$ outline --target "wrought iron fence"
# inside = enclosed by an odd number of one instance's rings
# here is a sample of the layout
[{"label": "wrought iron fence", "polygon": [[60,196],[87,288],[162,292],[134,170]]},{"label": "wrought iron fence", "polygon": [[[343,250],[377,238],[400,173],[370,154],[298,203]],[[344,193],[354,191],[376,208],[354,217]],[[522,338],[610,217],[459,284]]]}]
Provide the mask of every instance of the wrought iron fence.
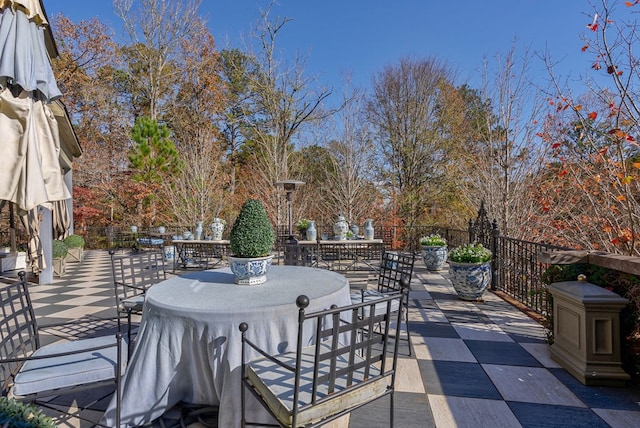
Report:
[{"label": "wrought iron fence", "polygon": [[[543,251],[565,250],[569,248],[527,241],[501,236],[496,220],[490,222],[482,204],[476,219],[470,220],[468,230],[455,229],[432,225],[375,227],[375,237],[383,239],[384,249],[420,252],[420,238],[432,234],[438,234],[446,239],[450,248],[472,242],[480,242],[493,252],[492,267],[493,274],[491,287],[506,294],[540,315],[546,316],[551,310],[541,278],[542,274],[549,265],[538,262],[538,254]],[[129,231],[129,228],[107,227],[109,228],[95,228],[79,232],[84,236],[89,248],[108,248],[118,245],[118,236]],[[288,236],[288,226],[278,226],[276,230],[276,243],[273,250],[279,254],[284,254],[284,246]],[[332,225],[317,224],[318,238],[323,234],[332,235]],[[179,234],[189,227],[166,227],[168,234]],[[139,227],[138,231],[141,235],[151,231]],[[224,238],[228,239],[228,226],[225,230]],[[296,238],[303,239],[302,235]]]},{"label": "wrought iron fence", "polygon": [[545,251],[563,250],[568,248],[520,240],[502,236],[494,236],[492,244],[494,255],[492,266],[493,275],[491,289],[501,291],[540,315],[547,317],[552,311],[551,302],[547,295],[546,288],[541,279],[542,274],[551,265],[539,262],[538,253]]}]

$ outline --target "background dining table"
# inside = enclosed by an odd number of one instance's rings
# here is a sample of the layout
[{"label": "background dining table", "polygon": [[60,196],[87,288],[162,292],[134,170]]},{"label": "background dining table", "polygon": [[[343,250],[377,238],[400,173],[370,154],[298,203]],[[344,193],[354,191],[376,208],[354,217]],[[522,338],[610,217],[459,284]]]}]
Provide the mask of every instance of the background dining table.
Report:
[{"label": "background dining table", "polygon": [[[271,354],[293,351],[296,345],[298,309],[295,303],[297,297],[303,293],[311,299],[308,311],[324,310],[332,305],[345,306],[351,304],[348,280],[341,274],[323,269],[295,266],[273,266],[269,269],[266,283],[253,286],[236,285],[229,268],[193,272],[166,280],[153,286],[147,291],[141,324],[134,349],[121,385],[122,396],[121,413],[123,427],[143,425],[157,418],[179,402],[201,405],[219,406],[218,427],[240,427],[241,407],[241,334],[238,327],[241,322],[248,322],[247,337]],[[268,414],[248,393],[247,416],[260,422],[273,421]],[[107,410],[102,422],[115,427],[115,397]],[[306,332],[305,340],[311,341],[311,332]]]}]

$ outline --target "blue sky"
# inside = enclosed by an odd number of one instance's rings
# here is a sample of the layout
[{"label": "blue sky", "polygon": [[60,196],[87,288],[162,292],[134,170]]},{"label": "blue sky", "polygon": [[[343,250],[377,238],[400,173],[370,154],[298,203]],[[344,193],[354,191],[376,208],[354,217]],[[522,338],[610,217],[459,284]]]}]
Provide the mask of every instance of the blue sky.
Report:
[{"label": "blue sky", "polygon": [[[580,37],[591,20],[589,0],[431,0],[279,0],[272,10],[272,15],[294,18],[285,28],[279,41],[280,48],[287,57],[297,52],[308,55],[306,72],[339,92],[344,72],[351,72],[357,85],[367,86],[373,74],[404,57],[419,58],[435,56],[457,71],[458,83],[467,83],[476,88],[481,86],[480,72],[483,58],[493,59],[497,53],[505,54],[517,38],[519,51],[527,48],[540,54],[548,50],[554,59],[561,62],[555,68],[557,75],[577,77],[588,72],[592,58],[579,50],[583,44]],[[243,48],[242,35],[246,35],[259,18],[259,10],[268,7],[269,0],[203,0],[201,10],[220,49],[231,47]],[[112,14],[112,0],[43,0],[49,16],[62,12],[75,22],[97,16],[117,30],[120,20]],[[535,60],[532,70],[542,83],[548,78],[542,60]]]}]

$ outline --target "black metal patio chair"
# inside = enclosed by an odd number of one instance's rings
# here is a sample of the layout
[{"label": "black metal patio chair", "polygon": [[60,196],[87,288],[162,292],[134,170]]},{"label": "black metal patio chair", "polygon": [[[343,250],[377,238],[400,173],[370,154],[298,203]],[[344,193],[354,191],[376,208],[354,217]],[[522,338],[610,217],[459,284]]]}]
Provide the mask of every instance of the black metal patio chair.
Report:
[{"label": "black metal patio chair", "polygon": [[[29,294],[25,272],[19,272],[19,279],[10,283],[0,283],[0,303],[2,310],[2,316],[0,320],[0,372],[3,380],[2,391],[3,396],[8,396],[59,412],[69,414],[56,406],[50,405],[45,399],[107,385],[113,385],[116,395],[116,416],[119,426],[120,380],[125,367],[127,355],[127,345],[122,340],[120,334],[53,343],[41,347],[35,315]],[[86,420],[79,411],[71,416]],[[95,421],[88,421],[97,426],[104,426]]]},{"label": "black metal patio chair", "polygon": [[[109,253],[111,257],[112,271],[117,308],[119,314],[125,314],[127,318],[127,341],[131,346],[132,326],[132,314],[141,314],[147,289],[153,285],[166,279],[166,273],[163,253],[159,250],[139,251],[133,251],[124,255],[116,255],[112,249]],[[118,330],[121,331],[121,317],[117,316]]]},{"label": "black metal patio chair", "polygon": [[[343,307],[333,306],[328,310],[306,313],[310,300],[304,295],[297,297],[296,303],[299,309],[296,351],[271,356],[248,338],[249,325],[242,322],[239,327],[242,333],[242,426],[314,427],[323,425],[386,395],[390,395],[390,427],[394,421],[394,388],[399,340],[396,339],[401,313],[393,308],[404,305],[406,291],[404,287],[400,292],[387,294],[378,299]],[[276,420],[278,424],[267,425],[246,420],[246,393],[248,389]],[[312,332],[313,344],[308,345],[309,339],[304,335]],[[259,357],[248,360],[249,351]]]},{"label": "black metal patio chair", "polygon": [[[415,261],[415,253],[407,253],[387,251],[382,254],[380,269],[377,278],[377,286],[375,290],[362,290],[358,292],[353,292],[351,296],[352,303],[365,302],[377,299],[390,293],[395,293],[401,290],[403,286],[401,283],[406,281],[410,289],[410,283],[412,278]],[[406,338],[408,342],[409,356],[413,355],[412,354],[409,325],[408,306],[409,292],[405,293],[403,305],[399,305],[394,309],[403,312],[406,332]],[[385,307],[381,307],[375,310],[385,311]]]}]

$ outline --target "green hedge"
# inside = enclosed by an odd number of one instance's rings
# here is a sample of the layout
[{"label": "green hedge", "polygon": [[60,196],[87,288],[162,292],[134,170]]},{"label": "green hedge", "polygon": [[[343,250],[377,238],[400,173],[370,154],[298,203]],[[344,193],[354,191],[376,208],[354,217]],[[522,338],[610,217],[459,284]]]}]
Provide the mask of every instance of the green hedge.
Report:
[{"label": "green hedge", "polygon": [[41,410],[32,405],[23,403],[4,397],[0,397],[0,426],[3,428],[54,428],[57,426],[51,418],[43,414]]}]

